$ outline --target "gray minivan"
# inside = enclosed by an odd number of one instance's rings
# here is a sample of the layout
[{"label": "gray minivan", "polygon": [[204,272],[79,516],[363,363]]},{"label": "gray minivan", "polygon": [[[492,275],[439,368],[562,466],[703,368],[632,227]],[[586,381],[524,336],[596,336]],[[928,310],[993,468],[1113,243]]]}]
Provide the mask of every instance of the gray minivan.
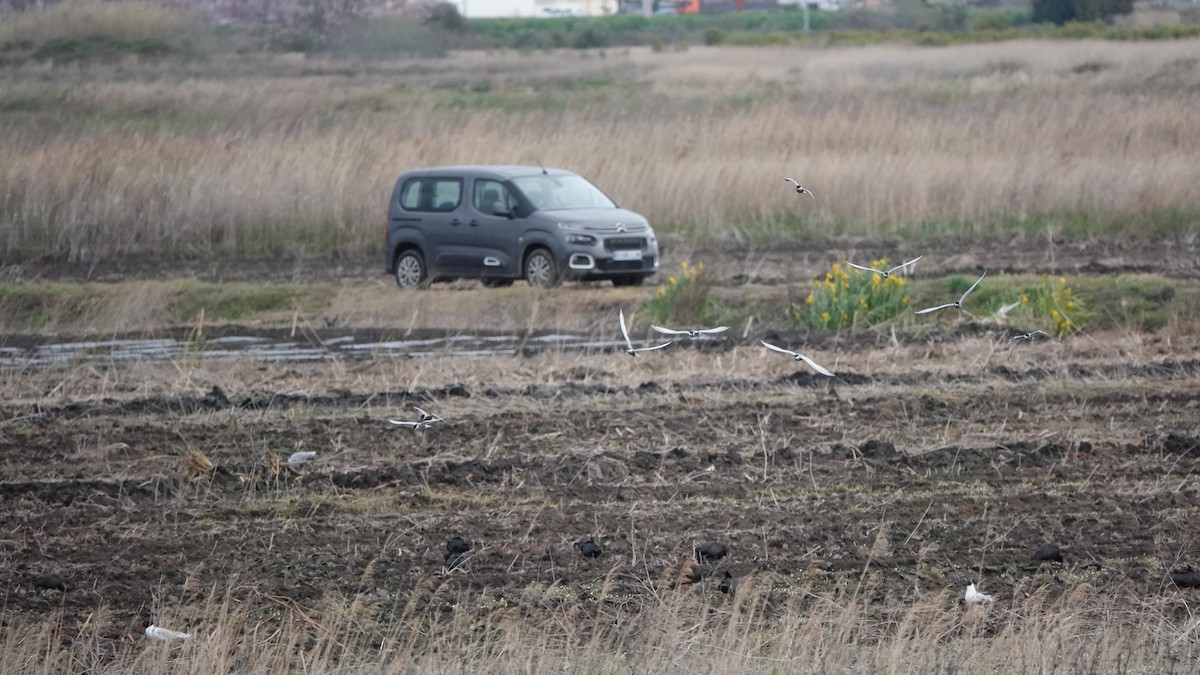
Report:
[{"label": "gray minivan", "polygon": [[563,280],[611,280],[614,285],[639,285],[658,270],[659,260],[657,238],[644,216],[621,208],[585,178],[566,170],[521,166],[478,165],[418,169],[405,172],[397,180],[387,209],[387,270],[403,288],[422,287],[434,281],[478,277],[486,286],[504,286],[523,278],[536,287],[553,287]]}]

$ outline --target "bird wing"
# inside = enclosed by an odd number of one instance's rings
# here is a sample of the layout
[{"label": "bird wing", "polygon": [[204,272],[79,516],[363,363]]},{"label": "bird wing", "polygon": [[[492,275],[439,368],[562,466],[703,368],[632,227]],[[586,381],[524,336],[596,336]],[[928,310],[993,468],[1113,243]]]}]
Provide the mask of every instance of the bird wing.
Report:
[{"label": "bird wing", "polygon": [[1033,331],[1035,332],[1030,333],[1030,336],[1043,335],[1047,337],[1051,337],[1049,334],[1044,331],[1039,330]]},{"label": "bird wing", "polygon": [[961,296],[960,300],[960,304],[964,301],[968,294],[970,294],[979,284],[987,274],[986,270],[977,281]]},{"label": "bird wing", "polygon": [[633,349],[634,352],[639,352],[655,350],[664,348],[672,344],[672,341],[668,341],[668,342],[658,345],[651,347]]},{"label": "bird wing", "polygon": [[928,308],[916,311],[915,314],[919,314],[918,315],[930,313],[954,306],[954,302],[942,305]]},{"label": "bird wing", "polygon": [[1019,334],[1010,339],[1013,341],[1021,340],[1025,339],[1026,340],[1031,338],[1028,334]]},{"label": "bird wing", "polygon": [[790,356],[795,357],[800,356],[795,352],[784,349],[766,342],[760,339],[761,344],[771,350],[781,353],[786,354]]},{"label": "bird wing", "polygon": [[918,261],[923,258],[923,255],[915,258],[890,269],[887,274],[890,274],[898,270],[906,268],[910,265]]},{"label": "bird wing", "polygon": [[422,421],[444,421],[440,415],[432,414],[414,405],[413,408],[416,411],[423,417]]},{"label": "bird wing", "polygon": [[399,420],[388,420],[391,424],[399,426],[412,427],[416,427],[422,424],[421,422],[415,422]]},{"label": "bird wing", "polygon": [[719,326],[714,328],[702,329],[697,332],[707,334],[715,334],[724,332],[728,330],[730,326]]},{"label": "bird wing", "polygon": [[785,181],[790,182],[797,186],[799,186],[798,182],[792,178],[785,178]]},{"label": "bird wing", "polygon": [[806,188],[804,188],[804,192],[810,195],[810,196],[814,201],[815,203],[815,194],[810,190]]},{"label": "bird wing", "polygon": [[305,462],[315,457],[317,453],[314,451],[303,451],[301,452],[296,452],[289,456],[287,462],[288,464]]},{"label": "bird wing", "polygon": [[825,376],[832,377],[832,373],[803,354],[798,354],[799,358],[817,372]]},{"label": "bird wing", "polygon": [[687,334],[687,331],[678,330],[666,328],[651,324],[651,328],[660,333],[670,335],[682,335]]},{"label": "bird wing", "polygon": [[850,262],[846,260],[846,264],[852,267],[857,269],[882,275],[885,274],[881,271],[873,268],[860,266]]},{"label": "bird wing", "polygon": [[628,333],[623,313],[623,310],[619,310],[619,314],[620,326],[622,333],[624,339],[629,349],[634,349]]}]

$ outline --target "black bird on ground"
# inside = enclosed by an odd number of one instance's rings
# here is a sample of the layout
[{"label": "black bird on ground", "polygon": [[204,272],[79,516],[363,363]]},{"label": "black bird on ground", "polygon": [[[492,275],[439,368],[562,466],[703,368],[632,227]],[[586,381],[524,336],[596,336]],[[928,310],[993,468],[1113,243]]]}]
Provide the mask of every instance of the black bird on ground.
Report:
[{"label": "black bird on ground", "polygon": [[1033,555],[1033,560],[1041,562],[1053,561],[1054,562],[1063,562],[1063,558],[1060,546],[1056,543],[1046,542],[1038,545]]},{"label": "black bird on ground", "polygon": [[597,558],[602,554],[603,550],[600,545],[594,542],[594,538],[589,538],[588,540],[576,543],[576,546],[582,556],[586,558]]},{"label": "black bird on ground", "polygon": [[741,579],[740,577],[734,577],[732,573],[727,570],[718,587],[719,591],[725,594],[730,594],[735,592]]},{"label": "black bird on ground", "polygon": [[30,583],[36,587],[51,590],[57,590],[63,592],[67,591],[66,585],[61,577],[55,573],[45,573],[31,579]]},{"label": "black bird on ground", "polygon": [[448,540],[446,544],[446,547],[449,554],[464,554],[472,549],[472,544],[460,536],[455,536]]},{"label": "black bird on ground", "polygon": [[701,562],[712,562],[727,556],[728,550],[726,546],[718,542],[709,540],[696,548],[696,553],[697,559]]},{"label": "black bird on ground", "polygon": [[1172,580],[1178,587],[1185,588],[1200,588],[1200,573],[1196,572],[1189,564],[1173,570],[1170,575]]}]

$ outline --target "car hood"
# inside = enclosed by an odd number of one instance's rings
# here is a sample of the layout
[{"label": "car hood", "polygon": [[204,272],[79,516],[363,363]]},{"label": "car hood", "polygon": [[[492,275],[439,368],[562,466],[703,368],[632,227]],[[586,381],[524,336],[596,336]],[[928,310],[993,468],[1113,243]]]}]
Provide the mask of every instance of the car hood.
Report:
[{"label": "car hood", "polygon": [[623,233],[652,235],[649,224],[643,216],[628,210],[617,208],[597,208],[593,209],[571,209],[538,211],[538,216],[564,225],[563,229],[580,231],[596,234],[618,234]]}]

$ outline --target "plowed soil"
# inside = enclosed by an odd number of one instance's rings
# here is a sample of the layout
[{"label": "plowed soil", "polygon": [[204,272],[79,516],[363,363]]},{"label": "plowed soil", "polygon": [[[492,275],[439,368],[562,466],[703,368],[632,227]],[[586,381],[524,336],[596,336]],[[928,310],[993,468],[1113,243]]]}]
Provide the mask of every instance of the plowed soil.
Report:
[{"label": "plowed soil", "polygon": [[[5,374],[0,417],[0,580],[4,621],[35,619],[63,606],[69,621],[81,622],[98,608],[115,638],[148,612],[189,607],[227,590],[246,603],[310,605],[325,593],[400,599],[435,582],[491,603],[511,600],[532,584],[560,584],[573,597],[586,598],[610,572],[615,596],[638,602],[693,579],[679,570],[708,539],[727,544],[729,551],[695,587],[715,595],[722,573],[773,572],[774,583],[822,591],[870,581],[873,593],[898,597],[975,582],[1000,599],[1020,591],[1026,581],[1060,588],[1086,581],[1098,589],[1143,594],[1196,592],[1172,586],[1167,572],[1183,562],[1200,563],[1200,349],[1194,336],[1127,334],[1032,343],[1006,354],[1008,336],[990,329],[965,327],[936,340],[816,342],[802,335],[773,335],[780,344],[804,347],[838,374],[828,380],[737,335],[704,349],[686,343],[633,359],[619,352],[267,365],[230,359],[184,364],[134,364]],[[416,432],[387,424],[389,418],[414,419],[413,404],[443,416],[444,422]],[[463,565],[446,570],[445,541],[458,534],[474,544]],[[1064,562],[1034,562],[1032,552],[1042,541],[1061,544]],[[47,571],[63,576],[67,592],[35,588],[28,580]],[[297,450],[316,450],[317,458],[293,471],[277,462]],[[604,548],[599,559],[583,559],[574,545],[591,537]],[[185,459],[199,449],[213,466]]]}]

